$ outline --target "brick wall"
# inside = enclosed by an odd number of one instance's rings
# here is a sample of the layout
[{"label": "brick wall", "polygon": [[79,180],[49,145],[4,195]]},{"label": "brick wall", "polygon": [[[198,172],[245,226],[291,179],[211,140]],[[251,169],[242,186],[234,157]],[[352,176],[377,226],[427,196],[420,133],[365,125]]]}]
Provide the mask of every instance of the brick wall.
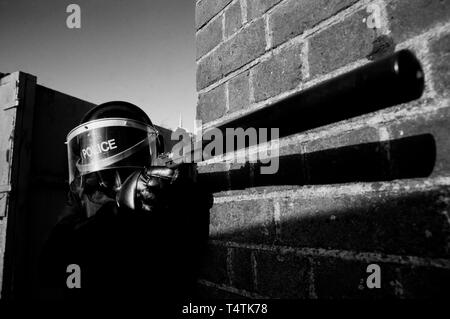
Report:
[{"label": "brick wall", "polygon": [[[282,98],[401,49],[411,49],[423,64],[426,80],[425,93],[417,100],[280,139],[280,155],[294,160],[280,161],[280,173],[265,183],[256,182],[253,165],[213,162],[198,165],[200,174],[216,190],[214,207],[211,212],[209,253],[205,260],[199,287],[202,296],[221,298],[252,298],[256,297],[297,298],[394,297],[398,298],[448,296],[450,288],[450,46],[450,1],[437,0],[198,0],[196,4],[197,82],[198,99],[197,116],[207,128],[248,112],[274,103]],[[368,289],[366,267],[377,263],[381,268],[381,289]]]}]

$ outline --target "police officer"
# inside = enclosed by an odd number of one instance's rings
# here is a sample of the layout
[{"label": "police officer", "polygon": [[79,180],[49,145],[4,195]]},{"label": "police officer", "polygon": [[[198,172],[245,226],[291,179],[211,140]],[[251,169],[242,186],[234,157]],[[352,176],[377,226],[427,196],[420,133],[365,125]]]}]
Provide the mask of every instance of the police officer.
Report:
[{"label": "police officer", "polygon": [[183,298],[191,297],[195,288],[197,272],[208,235],[209,213],[213,197],[190,178],[185,178],[181,170],[158,166],[158,157],[164,150],[164,141],[144,111],[135,105],[124,102],[108,102],[95,107],[84,116],[80,124],[67,135],[69,179],[70,190],[68,204],[59,221],[51,233],[42,253],[40,269],[43,296],[49,298],[146,298]]}]

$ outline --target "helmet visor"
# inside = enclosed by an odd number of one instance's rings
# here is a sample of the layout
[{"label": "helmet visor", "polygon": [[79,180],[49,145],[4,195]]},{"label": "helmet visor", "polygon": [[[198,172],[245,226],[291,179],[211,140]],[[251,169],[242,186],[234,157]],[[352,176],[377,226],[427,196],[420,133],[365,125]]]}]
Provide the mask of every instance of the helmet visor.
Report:
[{"label": "helmet visor", "polygon": [[123,168],[134,168],[138,169],[153,165],[157,157],[156,148],[156,140],[158,132],[151,126],[141,122],[129,119],[117,118],[110,118],[91,121],[83,124],[77,127],[70,132],[67,137],[69,178],[69,185],[75,179],[90,173],[108,169]]}]

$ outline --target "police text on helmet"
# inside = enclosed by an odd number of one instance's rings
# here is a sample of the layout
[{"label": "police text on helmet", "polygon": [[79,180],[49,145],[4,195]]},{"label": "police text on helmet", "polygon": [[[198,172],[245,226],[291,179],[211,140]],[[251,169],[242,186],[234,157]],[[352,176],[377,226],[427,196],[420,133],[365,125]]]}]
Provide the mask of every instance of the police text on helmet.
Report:
[{"label": "police text on helmet", "polygon": [[86,157],[91,157],[91,156],[100,154],[118,148],[115,144],[115,139],[109,139],[111,140],[101,142],[95,145],[86,147],[87,148],[82,149],[82,155],[86,160]]}]

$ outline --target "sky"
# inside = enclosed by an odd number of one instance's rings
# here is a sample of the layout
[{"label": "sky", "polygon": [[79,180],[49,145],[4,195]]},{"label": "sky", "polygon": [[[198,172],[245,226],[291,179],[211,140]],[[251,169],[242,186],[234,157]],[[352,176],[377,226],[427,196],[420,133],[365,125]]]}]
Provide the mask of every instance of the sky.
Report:
[{"label": "sky", "polygon": [[[171,128],[177,128],[181,113],[184,127],[192,131],[195,115],[196,104],[195,75],[195,35],[194,0],[70,0],[0,0],[0,72],[6,73],[20,70],[35,75],[39,84],[96,104],[114,100],[123,100],[136,104],[145,110],[155,124]],[[66,21],[71,14],[65,11],[69,4],[78,4],[81,9],[81,29],[68,29]]]}]

